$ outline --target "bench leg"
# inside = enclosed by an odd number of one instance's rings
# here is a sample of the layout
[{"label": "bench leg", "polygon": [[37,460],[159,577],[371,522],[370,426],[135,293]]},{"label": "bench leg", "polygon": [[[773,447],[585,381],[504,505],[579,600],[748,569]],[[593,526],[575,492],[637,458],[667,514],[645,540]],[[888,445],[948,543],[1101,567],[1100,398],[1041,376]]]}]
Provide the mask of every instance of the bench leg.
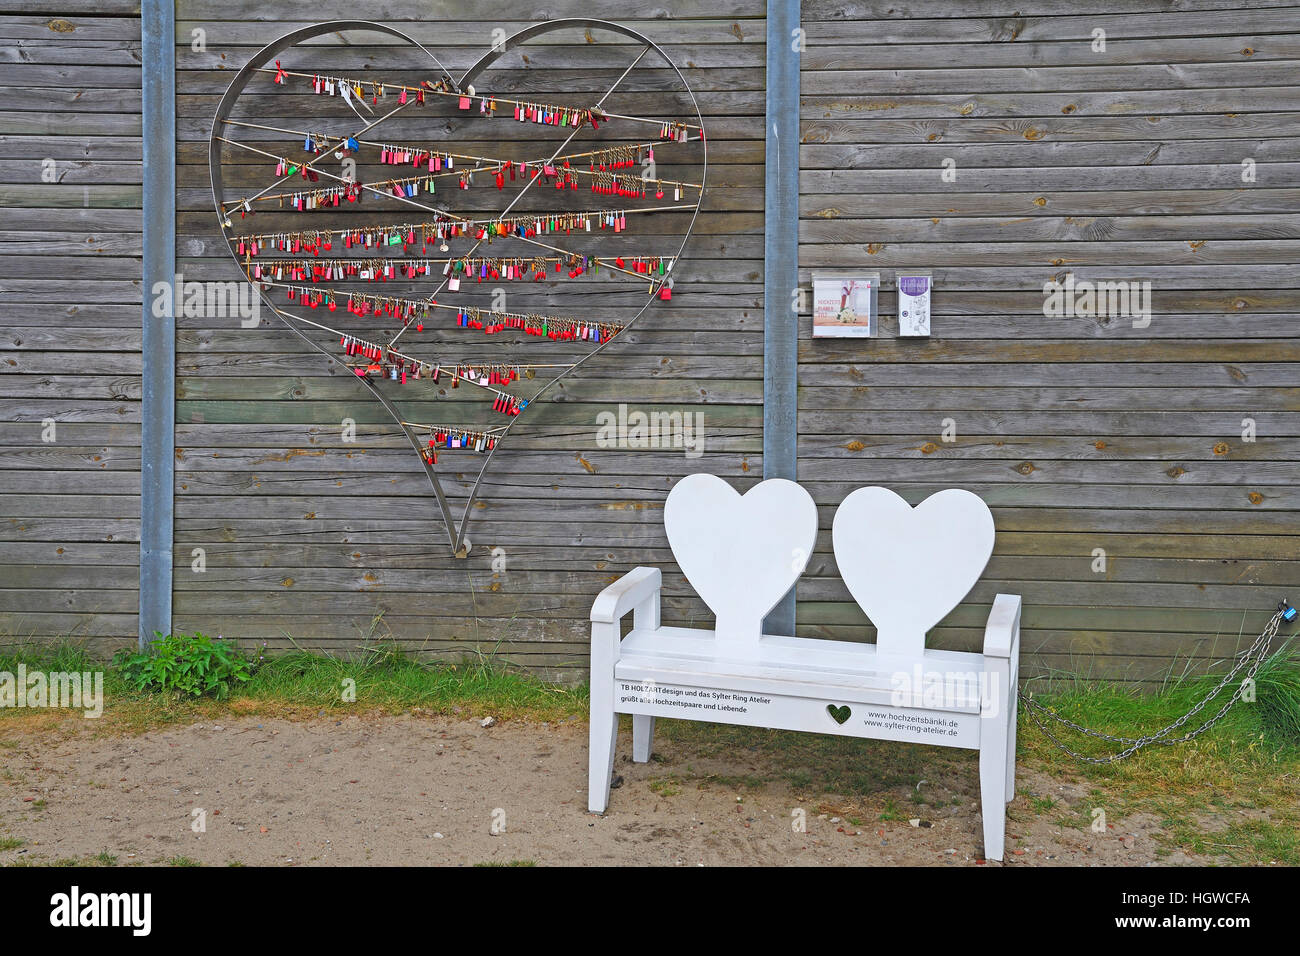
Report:
[{"label": "bench leg", "polygon": [[1006,744],[1006,733],[997,733],[989,742],[982,741],[979,753],[981,805],[985,858],[1001,862],[1004,854],[1007,765],[1005,752]]},{"label": "bench leg", "polygon": [[648,715],[633,715],[633,762],[644,763],[650,760],[653,744],[655,717]]},{"label": "bench leg", "polygon": [[614,669],[617,658],[619,636],[617,625],[593,624],[590,684],[589,787],[588,805],[591,812],[603,813],[608,805],[618,725],[615,708]]},{"label": "bench leg", "polygon": [[979,758],[981,805],[985,859],[1003,861],[1005,846],[1006,804],[1011,796],[1008,786],[1013,777],[1014,750],[1007,752],[1015,729],[1012,714],[1014,696],[1009,688],[1010,668],[1006,660],[986,659],[985,675],[991,700],[986,701],[989,710],[981,715]]},{"label": "bench leg", "polygon": [[589,757],[589,791],[588,804],[590,812],[604,813],[608,806],[617,734],[617,716],[611,709],[598,711],[593,707],[590,720]]},{"label": "bench leg", "polygon": [[1018,696],[1014,682],[1011,689],[1012,697],[1009,716],[1006,782],[1005,800],[1008,804],[1015,798],[1015,779],[1017,735],[1018,703]]}]

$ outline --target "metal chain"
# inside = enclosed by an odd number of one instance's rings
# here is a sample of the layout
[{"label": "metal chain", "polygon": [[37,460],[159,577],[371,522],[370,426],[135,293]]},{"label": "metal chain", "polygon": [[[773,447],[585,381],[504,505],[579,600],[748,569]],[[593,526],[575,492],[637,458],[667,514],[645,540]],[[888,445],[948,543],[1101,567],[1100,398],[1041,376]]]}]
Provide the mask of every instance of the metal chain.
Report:
[{"label": "metal chain", "polygon": [[[1087,728],[1056,713],[1027,694],[1020,699],[1039,728],[1059,749],[1081,761],[1094,764],[1109,764],[1126,758],[1144,747],[1151,745],[1171,746],[1192,740],[1216,724],[1240,698],[1248,681],[1252,681],[1265,658],[1268,647],[1276,636],[1286,612],[1280,607],[1251,646],[1239,654],[1237,663],[1221,680],[1215,688],[1185,714],[1158,732],[1150,735],[1134,738],[1111,735]],[[1111,755],[1099,757],[1082,754],[1072,749],[1053,734],[1044,723],[1040,715],[1090,737],[1127,745],[1126,749]],[[1249,670],[1236,689],[1219,711],[1194,730],[1180,737],[1167,739],[1168,735],[1179,729],[1222,692],[1241,670],[1249,664]]]}]

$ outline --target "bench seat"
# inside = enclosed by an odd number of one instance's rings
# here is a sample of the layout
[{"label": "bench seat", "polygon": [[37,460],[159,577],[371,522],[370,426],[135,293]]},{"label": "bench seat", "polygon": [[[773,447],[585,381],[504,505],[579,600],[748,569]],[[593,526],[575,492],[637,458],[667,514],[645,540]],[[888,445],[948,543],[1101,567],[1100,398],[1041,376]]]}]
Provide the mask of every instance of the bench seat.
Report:
[{"label": "bench seat", "polygon": [[[920,661],[878,659],[875,645],[826,640],[763,635],[753,657],[731,656],[720,650],[711,630],[664,626],[657,629],[633,629],[622,641],[614,679],[680,686],[730,687],[740,691],[843,702],[888,705],[895,702],[899,670],[912,677],[914,665],[920,664],[924,672],[936,671],[977,675],[984,672],[985,660],[983,654],[929,649]],[[958,681],[952,685],[953,692],[931,709],[957,713],[979,713],[980,701],[978,684]]]}]

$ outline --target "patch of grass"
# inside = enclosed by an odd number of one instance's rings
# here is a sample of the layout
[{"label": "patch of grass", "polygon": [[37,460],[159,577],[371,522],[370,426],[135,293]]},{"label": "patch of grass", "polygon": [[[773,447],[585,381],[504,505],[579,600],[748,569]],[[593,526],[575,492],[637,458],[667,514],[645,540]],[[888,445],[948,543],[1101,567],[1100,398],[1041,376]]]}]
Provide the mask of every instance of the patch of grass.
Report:
[{"label": "patch of grass", "polygon": [[1176,841],[1189,851],[1210,856],[1225,856],[1239,864],[1261,864],[1276,863],[1294,865],[1300,862],[1300,835],[1293,826],[1278,824],[1268,820],[1255,819],[1231,823],[1221,829],[1205,832],[1180,820],[1170,821],[1170,826]]},{"label": "patch of grass", "polygon": [[98,854],[79,857],[63,857],[52,860],[38,855],[23,856],[5,863],[5,867],[59,867],[63,868],[74,867],[84,868],[91,867],[112,867],[117,865],[119,858],[105,851]]},{"label": "patch of grass", "polygon": [[[1052,819],[1062,826],[1088,831],[1095,821],[1093,810],[1100,808],[1104,810],[1108,800],[1101,790],[1093,789],[1088,796],[1071,804],[1052,799],[1052,806],[1042,812],[1052,814]],[[1036,802],[1045,801],[1052,798],[1039,797],[1026,793],[1027,804],[1033,809]]]},{"label": "patch of grass", "polygon": [[1054,809],[1059,805],[1060,801],[1052,797],[1040,796],[1030,796],[1028,799],[1029,807],[1036,813],[1041,814],[1046,813]]},{"label": "patch of grass", "polygon": [[34,810],[44,810],[48,805],[46,800],[38,798],[27,805]]},{"label": "patch of grass", "polygon": [[19,848],[24,845],[25,841],[19,838],[11,837],[0,837],[0,851],[6,851]]},{"label": "patch of grass", "polygon": [[542,721],[585,717],[588,707],[586,686],[568,687],[550,684],[486,655],[466,662],[417,660],[397,644],[371,641],[351,656],[337,657],[297,650],[267,657],[244,683],[230,683],[228,699],[184,698],[137,688],[123,668],[92,658],[83,647],[72,642],[13,645],[0,654],[0,670],[15,670],[18,664],[53,671],[104,671],[104,716],[92,722],[83,721],[79,711],[0,708],[0,720],[16,721],[26,729],[40,730],[60,726],[84,728],[88,725],[101,732],[140,732],[155,727],[242,714],[296,718],[349,713],[401,713],[417,708],[442,715],[458,711],[465,717],[493,715],[499,719],[526,718]]},{"label": "patch of grass", "polygon": [[1274,740],[1289,741],[1300,747],[1300,651],[1291,638],[1262,664],[1255,676],[1256,705],[1261,728]]},{"label": "patch of grass", "polygon": [[797,791],[803,791],[809,789],[813,782],[813,773],[804,769],[790,769],[785,772],[784,776],[786,781],[791,788]]},{"label": "patch of grass", "polygon": [[678,795],[682,792],[682,783],[680,778],[674,775],[652,779],[648,782],[648,786],[651,791],[662,797],[672,797]]},{"label": "patch of grass", "polygon": [[878,818],[882,822],[887,822],[905,819],[906,815],[898,808],[897,801],[892,797],[887,797],[884,802],[884,807]]},{"label": "patch of grass", "polygon": [[29,671],[35,669],[69,672],[97,671],[105,668],[106,664],[103,660],[95,659],[89,654],[84,645],[70,639],[50,642],[26,642],[18,641],[1,645],[4,649],[0,656],[0,669],[14,672],[19,664],[25,665]]},{"label": "patch of grass", "polygon": [[165,865],[175,867],[198,867],[203,865],[197,861],[185,856],[175,856],[165,860]]},{"label": "patch of grass", "polygon": [[[395,645],[376,645],[354,659],[344,659],[297,651],[270,658],[243,691],[244,696],[325,707],[335,711],[359,705],[398,710],[416,706],[440,712],[450,712],[453,706],[500,717],[526,716],[541,721],[586,715],[587,708],[586,690],[565,688],[547,683],[488,658],[462,663],[425,662],[417,660]],[[344,691],[355,687],[356,704],[344,702]]]}]

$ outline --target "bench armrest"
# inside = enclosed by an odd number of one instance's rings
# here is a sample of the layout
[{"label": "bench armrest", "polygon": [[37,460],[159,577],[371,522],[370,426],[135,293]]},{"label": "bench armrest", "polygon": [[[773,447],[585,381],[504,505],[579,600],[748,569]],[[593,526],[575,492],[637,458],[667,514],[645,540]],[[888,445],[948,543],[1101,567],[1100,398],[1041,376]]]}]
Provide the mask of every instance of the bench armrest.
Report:
[{"label": "bench armrest", "polygon": [[1007,658],[1014,660],[1018,657],[1019,649],[1020,623],[1022,602],[1020,595],[997,594],[986,625],[983,653],[986,657]]},{"label": "bench armrest", "polygon": [[[658,627],[659,594],[662,586],[662,574],[659,568],[639,567],[629,572],[607,587],[597,596],[591,611],[590,619],[593,623],[616,624],[629,610],[638,609],[637,626]],[[653,599],[653,622],[640,620],[640,612],[652,610],[647,601]]]}]

